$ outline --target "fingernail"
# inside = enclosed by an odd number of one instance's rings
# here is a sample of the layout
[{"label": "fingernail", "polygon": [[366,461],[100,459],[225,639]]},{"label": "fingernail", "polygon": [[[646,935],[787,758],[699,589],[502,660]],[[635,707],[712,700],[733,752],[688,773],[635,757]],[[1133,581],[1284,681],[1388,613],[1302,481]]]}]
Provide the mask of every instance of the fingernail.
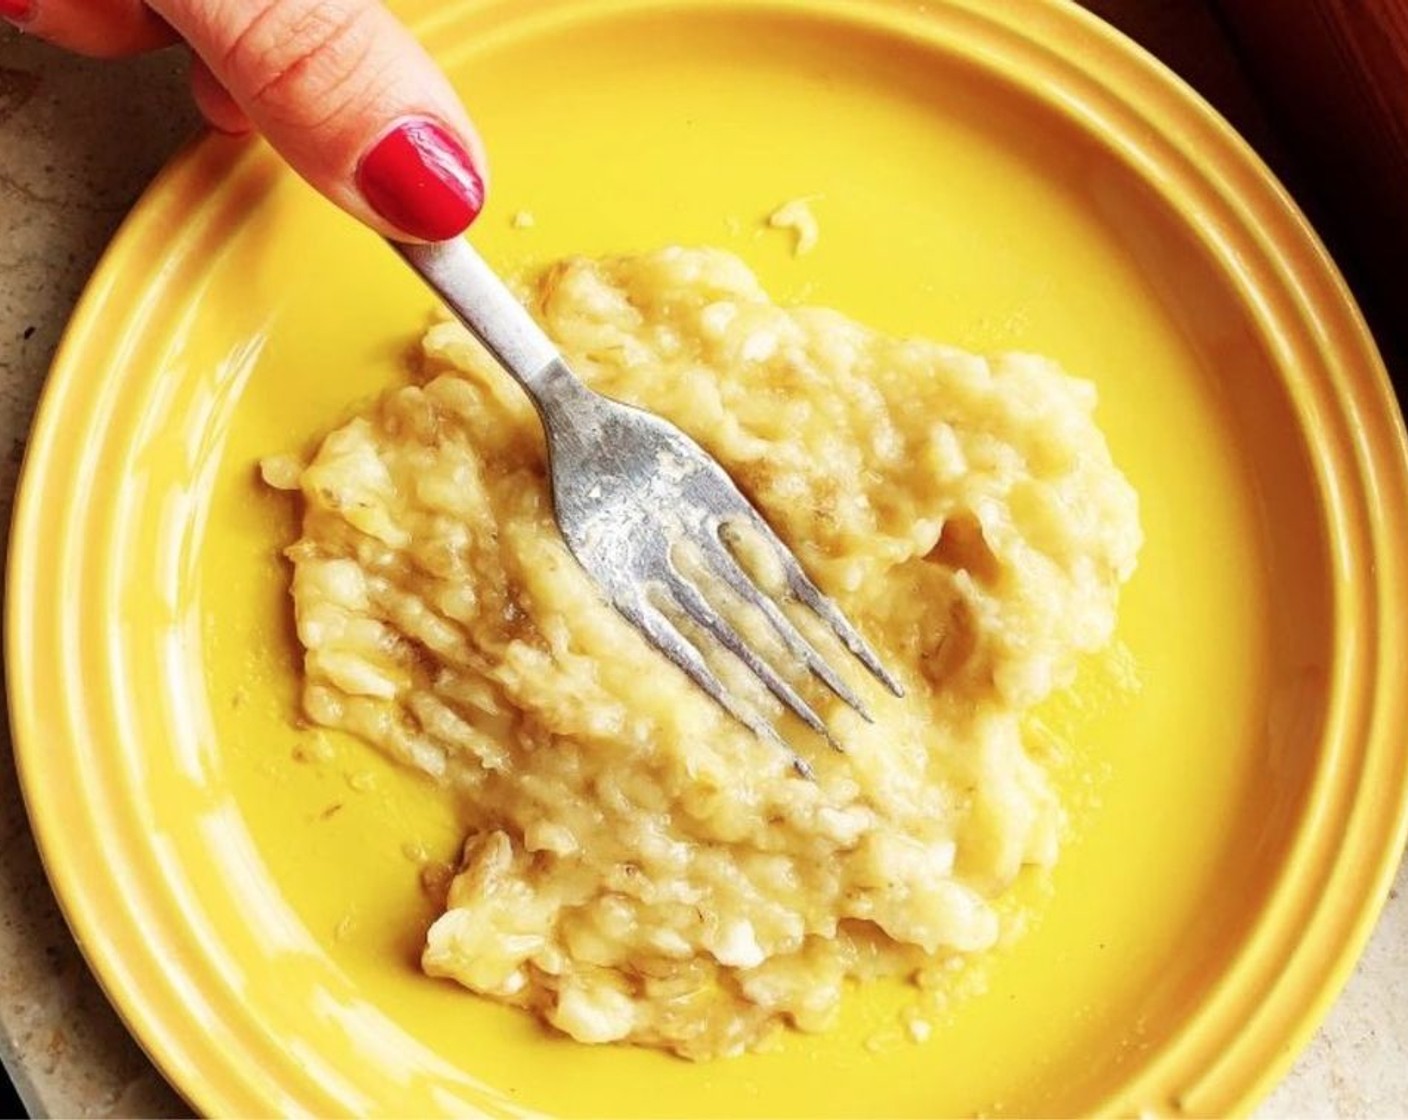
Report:
[{"label": "fingernail", "polygon": [[477,217],[484,203],[484,185],[463,145],[446,128],[427,118],[408,118],[399,122],[363,156],[355,177],[365,199],[381,217],[409,236],[430,241],[446,240],[462,234]]},{"label": "fingernail", "polygon": [[19,23],[25,21],[30,16],[31,0],[0,0],[0,18],[13,23]]}]

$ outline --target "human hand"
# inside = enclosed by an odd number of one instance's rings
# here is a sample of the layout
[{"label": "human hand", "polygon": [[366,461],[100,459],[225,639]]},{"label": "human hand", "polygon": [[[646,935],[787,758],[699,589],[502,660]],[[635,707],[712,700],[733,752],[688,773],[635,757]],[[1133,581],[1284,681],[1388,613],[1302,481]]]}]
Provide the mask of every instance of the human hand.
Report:
[{"label": "human hand", "polygon": [[85,0],[0,0],[0,14],[24,31],[81,53],[105,58],[131,54],[183,39],[195,54],[190,84],[198,107],[214,128],[232,134],[258,129],[300,175],[348,213],[392,238],[434,241],[458,236],[472,223],[484,203],[484,150],[456,94],[414,37],[376,0]]}]

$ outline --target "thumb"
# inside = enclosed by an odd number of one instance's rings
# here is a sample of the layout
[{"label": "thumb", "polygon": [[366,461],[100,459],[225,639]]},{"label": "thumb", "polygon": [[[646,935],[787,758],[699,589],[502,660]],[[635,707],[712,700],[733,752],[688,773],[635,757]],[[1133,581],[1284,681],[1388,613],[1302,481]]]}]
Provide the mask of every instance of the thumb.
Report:
[{"label": "thumb", "polygon": [[329,199],[376,230],[394,238],[433,241],[456,237],[472,223],[484,203],[483,149],[453,89],[416,40],[377,0],[149,0],[149,5],[185,38],[220,84],[291,166]]}]

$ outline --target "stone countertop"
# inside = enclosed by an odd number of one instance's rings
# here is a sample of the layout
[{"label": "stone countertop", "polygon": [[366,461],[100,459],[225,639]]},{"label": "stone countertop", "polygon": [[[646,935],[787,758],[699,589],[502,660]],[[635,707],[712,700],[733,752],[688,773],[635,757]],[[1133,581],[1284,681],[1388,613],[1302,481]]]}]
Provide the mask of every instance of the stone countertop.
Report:
[{"label": "stone countertop", "polygon": [[[113,64],[70,58],[3,28],[0,40],[0,523],[6,527],[24,445],[45,374],[67,318],[92,268],[121,219],[159,167],[199,126],[185,95],[184,60],[177,51]],[[186,1116],[190,1110],[157,1073],[110,1007],[71,938],[42,871],[20,800],[11,752],[0,749],[0,1055],[34,1114]],[[1306,1052],[1259,1113],[1265,1117],[1330,1116],[1352,1118],[1408,1116],[1408,874],[1405,867],[1353,978]],[[1088,5],[1141,39],[1205,93],[1277,164],[1273,137],[1206,9],[1196,0],[1086,0]]]}]

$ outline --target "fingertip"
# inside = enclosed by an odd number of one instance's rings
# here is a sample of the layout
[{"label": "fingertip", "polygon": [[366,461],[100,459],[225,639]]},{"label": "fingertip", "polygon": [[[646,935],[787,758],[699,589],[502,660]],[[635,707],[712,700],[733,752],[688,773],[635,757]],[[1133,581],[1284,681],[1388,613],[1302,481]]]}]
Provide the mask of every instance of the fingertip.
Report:
[{"label": "fingertip", "polygon": [[424,241],[438,241],[460,236],[476,220],[485,202],[485,182],[468,147],[455,130],[439,120],[423,115],[408,115],[397,120],[381,133],[359,160],[353,177],[361,196],[382,221],[390,224],[402,236]]},{"label": "fingertip", "polygon": [[33,11],[30,0],[0,0],[0,18],[12,25],[23,30],[32,17]]},{"label": "fingertip", "polygon": [[207,125],[212,131],[224,136],[235,138],[241,138],[255,134],[256,129],[246,116],[235,120],[230,120],[201,108],[201,115]]},{"label": "fingertip", "polygon": [[475,125],[463,108],[463,103],[451,86],[449,104],[453,106],[453,111],[445,117],[444,122],[455,134],[465,149],[475,173],[486,193],[491,181],[491,176],[487,148]]},{"label": "fingertip", "polygon": [[254,124],[200,58],[193,57],[189,79],[192,96],[198,109],[211,128],[221,133],[232,136],[244,136],[254,131]]}]

